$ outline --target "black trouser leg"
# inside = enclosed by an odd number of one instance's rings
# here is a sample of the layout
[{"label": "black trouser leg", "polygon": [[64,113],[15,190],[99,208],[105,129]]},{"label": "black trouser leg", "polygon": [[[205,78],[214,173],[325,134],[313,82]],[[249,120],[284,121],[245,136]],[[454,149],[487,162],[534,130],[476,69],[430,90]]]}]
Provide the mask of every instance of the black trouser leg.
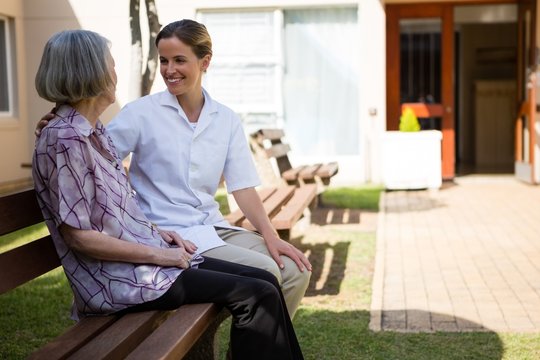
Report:
[{"label": "black trouser leg", "polygon": [[206,257],[204,262],[200,264],[198,269],[190,269],[183,272],[167,293],[158,299],[132,308],[130,311],[137,311],[153,309],[174,309],[183,304],[192,303],[213,302],[227,306],[233,317],[231,332],[231,347],[233,359],[304,359],[285,305],[278,282],[273,275],[266,271],[251,267]]}]

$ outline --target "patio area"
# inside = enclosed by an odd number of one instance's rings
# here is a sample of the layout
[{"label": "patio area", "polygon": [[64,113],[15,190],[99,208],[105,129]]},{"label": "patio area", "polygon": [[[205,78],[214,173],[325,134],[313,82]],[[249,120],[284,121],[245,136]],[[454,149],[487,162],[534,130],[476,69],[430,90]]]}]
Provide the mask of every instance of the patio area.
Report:
[{"label": "patio area", "polygon": [[540,188],[522,183],[509,176],[467,176],[456,178],[453,184],[445,184],[440,191],[388,191],[382,196],[377,228],[377,245],[371,309],[370,329],[375,331],[388,330],[404,332],[465,331],[540,332]]}]

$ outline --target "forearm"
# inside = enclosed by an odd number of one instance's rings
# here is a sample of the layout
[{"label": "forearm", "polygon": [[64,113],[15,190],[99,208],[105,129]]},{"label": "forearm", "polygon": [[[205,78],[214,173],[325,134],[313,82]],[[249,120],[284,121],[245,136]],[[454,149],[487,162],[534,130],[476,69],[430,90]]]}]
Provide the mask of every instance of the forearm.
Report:
[{"label": "forearm", "polygon": [[60,230],[67,245],[70,249],[96,259],[107,261],[114,261],[136,263],[149,263],[159,265],[165,265],[165,259],[163,249],[155,248],[141,244],[128,242],[93,230],[85,230],[77,229],[65,224],[60,226]]},{"label": "forearm", "polygon": [[277,233],[265,211],[263,204],[254,188],[247,188],[233,192],[233,195],[239,207],[250,222],[265,239],[272,237],[278,237]]}]

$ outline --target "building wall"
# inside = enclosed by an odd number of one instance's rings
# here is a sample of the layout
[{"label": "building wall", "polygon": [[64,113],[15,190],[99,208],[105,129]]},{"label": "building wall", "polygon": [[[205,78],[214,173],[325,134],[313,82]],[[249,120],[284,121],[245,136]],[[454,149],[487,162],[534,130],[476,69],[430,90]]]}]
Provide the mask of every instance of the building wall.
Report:
[{"label": "building wall", "polygon": [[[535,128],[535,141],[534,156],[535,160],[533,168],[534,176],[536,183],[540,183],[540,118],[537,111],[536,115]],[[540,48],[540,5],[537,0],[536,9],[536,48]],[[540,72],[538,68],[536,71],[536,103],[540,105]]]},{"label": "building wall", "polygon": [[[30,162],[33,149],[35,123],[54,106],[39,98],[34,89],[34,78],[41,56],[44,44],[51,35],[60,30],[84,28],[98,32],[112,41],[111,51],[116,62],[116,70],[118,74],[117,103],[110,107],[101,119],[108,122],[129,99],[130,45],[129,14],[129,0],[106,1],[102,0],[87,1],[83,0],[6,0],[0,6],[0,13],[15,16],[17,27],[17,55],[19,95],[19,113],[14,125],[0,127],[0,156],[1,161],[0,184],[30,176],[30,170],[20,168],[21,163]],[[360,38],[351,38],[351,46],[358,46],[361,56],[358,64],[360,89],[358,102],[359,112],[359,135],[362,139],[358,155],[324,159],[304,157],[297,160],[307,162],[334,160],[340,161],[340,172],[336,183],[355,183],[367,181],[378,181],[378,139],[385,126],[384,9],[380,0],[346,0],[336,3],[330,0],[294,0],[284,1],[264,0],[256,1],[191,0],[179,2],[174,0],[156,0],[161,24],[184,18],[195,18],[198,11],[203,9],[240,10],[281,8],[285,9],[319,7],[354,6],[358,7],[358,22]],[[158,75],[153,88],[153,92],[161,90],[165,87]]]},{"label": "building wall", "polygon": [[13,78],[14,82],[14,109],[13,113],[7,116],[0,116],[0,183],[28,178],[28,170],[21,168],[21,163],[28,161],[29,157],[27,143],[27,131],[28,127],[27,116],[27,107],[26,96],[27,90],[25,85],[26,81],[25,63],[26,59],[24,37],[23,14],[23,7],[21,2],[17,0],[3,0],[0,4],[0,14],[6,17],[13,23],[14,35],[13,53],[12,57],[14,60]]}]

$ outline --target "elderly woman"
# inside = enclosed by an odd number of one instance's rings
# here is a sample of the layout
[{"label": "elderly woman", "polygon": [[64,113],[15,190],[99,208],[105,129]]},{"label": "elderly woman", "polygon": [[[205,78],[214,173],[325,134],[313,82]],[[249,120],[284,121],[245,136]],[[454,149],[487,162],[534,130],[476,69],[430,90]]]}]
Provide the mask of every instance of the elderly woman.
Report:
[{"label": "elderly woman", "polygon": [[92,31],[76,30],[57,33],[47,42],[36,78],[36,89],[41,97],[56,104],[56,115],[42,131],[41,136],[37,139],[33,162],[33,176],[40,205],[74,295],[74,317],[161,309],[173,309],[187,303],[213,302],[225,305],[233,315],[231,333],[231,354],[234,359],[301,359],[302,355],[277,280],[269,272],[198,255],[196,246],[170,231],[161,231],[146,218],[139,207],[112,142],[99,118],[105,109],[115,101],[116,75],[107,40]]}]

